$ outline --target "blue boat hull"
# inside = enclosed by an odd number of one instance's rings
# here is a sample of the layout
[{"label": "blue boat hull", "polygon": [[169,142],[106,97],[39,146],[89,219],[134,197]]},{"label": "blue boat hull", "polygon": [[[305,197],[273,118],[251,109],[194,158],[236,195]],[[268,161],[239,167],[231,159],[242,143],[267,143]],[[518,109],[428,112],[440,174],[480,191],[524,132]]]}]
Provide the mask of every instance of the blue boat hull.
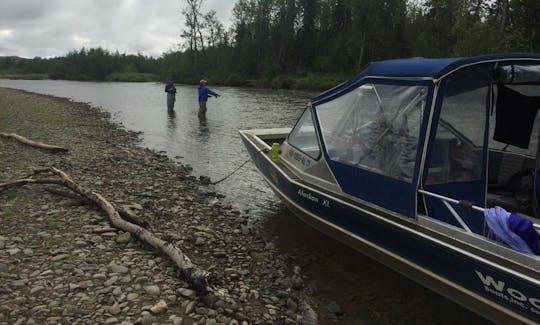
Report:
[{"label": "blue boat hull", "polygon": [[540,323],[540,299],[538,279],[533,279],[496,264],[488,259],[467,251],[454,245],[449,241],[431,236],[417,227],[412,227],[410,222],[385,216],[383,212],[373,208],[354,203],[304,184],[289,177],[279,165],[273,162],[246,136],[241,136],[255,164],[273,190],[292,211],[307,223],[435,291],[480,314],[498,323]]}]

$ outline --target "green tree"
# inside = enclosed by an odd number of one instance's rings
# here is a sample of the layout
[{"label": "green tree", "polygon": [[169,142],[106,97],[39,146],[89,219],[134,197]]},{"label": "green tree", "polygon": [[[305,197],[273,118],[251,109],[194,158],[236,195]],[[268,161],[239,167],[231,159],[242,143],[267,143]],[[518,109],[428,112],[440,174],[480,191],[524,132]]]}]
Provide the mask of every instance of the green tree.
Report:
[{"label": "green tree", "polygon": [[285,0],[277,3],[277,10],[274,23],[273,24],[272,42],[274,50],[273,53],[273,59],[278,67],[280,72],[289,71],[296,68],[299,60],[295,51],[295,37],[296,39],[295,27],[297,24],[297,9],[295,0]]}]

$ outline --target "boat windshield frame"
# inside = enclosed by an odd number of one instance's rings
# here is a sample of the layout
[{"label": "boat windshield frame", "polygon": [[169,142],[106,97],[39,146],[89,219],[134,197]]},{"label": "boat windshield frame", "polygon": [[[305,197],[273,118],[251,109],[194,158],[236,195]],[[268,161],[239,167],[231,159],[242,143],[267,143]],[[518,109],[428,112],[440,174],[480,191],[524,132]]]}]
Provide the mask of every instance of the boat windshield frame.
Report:
[{"label": "boat windshield frame", "polygon": [[[320,101],[312,104],[315,123],[319,136],[319,141],[322,153],[338,183],[344,192],[360,199],[412,218],[416,218],[417,214],[416,192],[419,176],[421,158],[423,154],[426,132],[433,100],[433,94],[435,86],[431,78],[363,78],[354,84],[324,101]],[[319,112],[320,106],[329,103],[354,91],[367,84],[372,84],[401,87],[415,87],[425,88],[425,96],[422,101],[421,116],[418,127],[418,134],[416,138],[412,175],[409,179],[401,179],[378,173],[360,166],[347,165],[333,160],[330,156],[323,134]]]},{"label": "boat windshield frame", "polygon": [[[314,113],[311,105],[308,105],[296,122],[291,131],[287,136],[286,140],[289,145],[297,150],[302,153],[316,161],[319,161],[323,157],[319,134],[319,130],[315,124]],[[316,157],[313,156],[302,148],[300,148],[293,140],[291,143],[291,137],[296,134],[296,130],[302,129],[301,123],[305,122],[304,118],[308,111],[311,118],[311,122],[313,126],[316,142],[317,140],[318,154]]]}]

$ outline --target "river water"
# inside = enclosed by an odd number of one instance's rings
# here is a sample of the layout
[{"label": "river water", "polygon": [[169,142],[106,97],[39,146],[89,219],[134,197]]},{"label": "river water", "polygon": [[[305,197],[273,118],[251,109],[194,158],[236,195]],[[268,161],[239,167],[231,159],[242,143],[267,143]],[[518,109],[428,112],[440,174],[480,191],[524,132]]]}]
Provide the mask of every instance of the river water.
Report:
[{"label": "river water", "polygon": [[[221,87],[211,87],[222,96],[216,99],[210,98],[208,104],[207,120],[201,123],[197,116],[198,106],[197,87],[178,85],[174,115],[167,112],[164,88],[163,84],[153,83],[87,82],[65,81],[0,80],[0,87],[12,87],[34,92],[69,98],[81,102],[86,102],[112,114],[113,121],[121,124],[128,130],[142,132],[142,146],[165,152],[171,159],[192,166],[194,176],[205,175],[216,181],[226,176],[249,158],[238,133],[240,129],[266,128],[292,126],[309,102],[310,94],[306,92],[278,90],[262,90]],[[236,208],[253,216],[260,216],[264,213],[274,211],[279,201],[264,183],[262,178],[250,163],[223,182],[216,185],[216,190],[226,196],[226,200]]]},{"label": "river water", "polygon": [[[167,112],[164,85],[155,83],[119,83],[97,82],[4,80],[0,79],[0,87],[16,88],[34,92],[68,98],[98,107],[111,114],[113,121],[132,131],[142,132],[142,146],[165,152],[172,160],[193,166],[193,174],[209,176],[214,182],[226,176],[249,158],[238,133],[239,129],[292,127],[307,105],[313,93],[299,91],[246,89],[225,87],[210,87],[222,96],[209,99],[206,123],[200,122],[197,116],[197,87],[177,85],[177,99],[174,115]],[[380,264],[322,235],[296,219],[283,206],[269,189],[252,164],[247,164],[222,183],[216,185],[216,191],[226,196],[225,200],[240,211],[256,218],[264,218],[267,232],[279,250],[291,257],[291,263],[300,266],[308,277],[308,289],[312,291],[314,302],[322,324],[333,324],[336,320],[329,316],[326,306],[334,301],[345,311],[345,315],[338,319],[336,323],[349,324],[472,324],[484,324],[485,320],[436,294],[418,285]]]}]

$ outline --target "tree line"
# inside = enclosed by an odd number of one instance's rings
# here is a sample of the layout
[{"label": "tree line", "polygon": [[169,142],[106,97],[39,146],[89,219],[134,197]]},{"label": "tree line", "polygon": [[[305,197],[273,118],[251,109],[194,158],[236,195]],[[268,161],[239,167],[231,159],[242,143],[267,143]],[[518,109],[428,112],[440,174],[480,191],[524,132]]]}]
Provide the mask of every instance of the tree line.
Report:
[{"label": "tree line", "polygon": [[21,73],[40,73],[52,78],[87,80],[120,80],[124,79],[157,80],[173,79],[178,82],[192,83],[203,77],[214,83],[279,87],[312,88],[325,88],[350,77],[371,61],[402,57],[442,57],[467,56],[500,52],[538,52],[540,47],[540,1],[536,0],[237,0],[232,13],[232,25],[227,30],[217,18],[215,11],[202,12],[204,0],[183,0],[184,8],[182,12],[185,23],[179,49],[162,54],[159,58],[115,53],[99,48],[73,51],[62,57],[43,59],[0,58],[0,70]]},{"label": "tree line", "polygon": [[121,76],[139,78],[133,81],[141,81],[154,80],[159,72],[159,65],[157,60],[148,56],[138,55],[131,55],[121,54],[117,52],[113,53],[105,49],[99,48],[93,48],[89,49],[81,48],[83,49],[71,51],[65,56],[46,59],[38,57],[31,59],[27,59],[16,57],[0,57],[0,76],[20,75],[24,76],[29,74],[38,78],[42,76],[53,79],[82,80],[86,80],[103,81],[107,80],[116,81],[116,78]]}]

